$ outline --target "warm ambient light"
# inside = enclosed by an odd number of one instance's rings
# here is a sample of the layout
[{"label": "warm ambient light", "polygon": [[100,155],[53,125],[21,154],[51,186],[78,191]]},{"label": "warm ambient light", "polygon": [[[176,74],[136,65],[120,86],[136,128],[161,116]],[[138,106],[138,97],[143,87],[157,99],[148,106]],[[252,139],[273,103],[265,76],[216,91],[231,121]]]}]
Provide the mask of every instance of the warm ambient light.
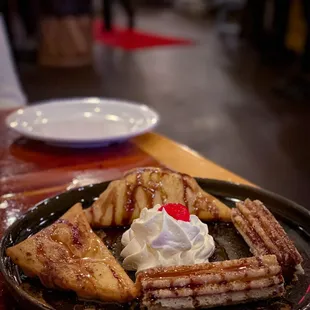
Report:
[{"label": "warm ambient light", "polygon": [[14,121],[16,122],[11,122],[10,125],[10,127],[15,128],[18,124],[18,122]]},{"label": "warm ambient light", "polygon": [[84,117],[89,118],[93,115],[92,114],[91,112],[84,112]]},{"label": "warm ambient light", "polygon": [[113,121],[119,121],[120,119],[121,118],[115,115],[109,114],[104,117],[108,120]]},{"label": "warm ambient light", "polygon": [[95,103],[99,103],[102,101],[98,98],[88,98],[82,101],[85,101],[83,102],[94,104]]}]

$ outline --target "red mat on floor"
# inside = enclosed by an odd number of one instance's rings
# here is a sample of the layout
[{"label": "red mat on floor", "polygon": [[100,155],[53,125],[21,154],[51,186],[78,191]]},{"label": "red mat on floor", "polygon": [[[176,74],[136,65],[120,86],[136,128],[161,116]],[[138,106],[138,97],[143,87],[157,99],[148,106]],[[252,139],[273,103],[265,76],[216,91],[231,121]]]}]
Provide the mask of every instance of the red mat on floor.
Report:
[{"label": "red mat on floor", "polygon": [[114,27],[112,32],[106,32],[102,31],[103,25],[101,20],[94,21],[94,36],[95,40],[100,42],[106,45],[117,47],[127,50],[131,50],[147,48],[162,46],[185,45],[191,45],[195,43],[190,40],[171,37],[162,36],[150,33],[142,32],[138,30],[129,31],[129,30],[118,27]]}]

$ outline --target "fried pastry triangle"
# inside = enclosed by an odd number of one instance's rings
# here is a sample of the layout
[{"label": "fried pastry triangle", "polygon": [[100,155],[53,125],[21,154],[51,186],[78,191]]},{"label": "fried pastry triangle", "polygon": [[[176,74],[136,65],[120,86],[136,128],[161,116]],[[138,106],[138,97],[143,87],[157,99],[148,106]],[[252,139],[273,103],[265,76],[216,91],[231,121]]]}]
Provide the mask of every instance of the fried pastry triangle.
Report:
[{"label": "fried pastry triangle", "polygon": [[42,284],[49,288],[55,288],[75,291],[81,298],[97,299],[105,301],[109,301],[126,302],[136,297],[137,291],[134,284],[101,240],[91,229],[80,204],[76,204],[58,220],[53,224],[22,242],[6,250],[7,255],[30,277],[38,276],[41,280]]},{"label": "fried pastry triangle", "polygon": [[134,219],[139,217],[140,213],[143,208],[152,208],[155,204],[176,203],[180,203],[188,207],[191,214],[196,214],[200,219],[205,221],[212,220],[231,221],[231,212],[229,208],[214,197],[202,190],[197,183],[195,179],[185,174],[179,173],[163,168],[146,167],[132,170],[126,173],[122,179],[118,180],[112,181],[107,188],[94,203],[90,208],[85,210],[86,214],[91,226],[95,227],[119,225],[130,225]]}]

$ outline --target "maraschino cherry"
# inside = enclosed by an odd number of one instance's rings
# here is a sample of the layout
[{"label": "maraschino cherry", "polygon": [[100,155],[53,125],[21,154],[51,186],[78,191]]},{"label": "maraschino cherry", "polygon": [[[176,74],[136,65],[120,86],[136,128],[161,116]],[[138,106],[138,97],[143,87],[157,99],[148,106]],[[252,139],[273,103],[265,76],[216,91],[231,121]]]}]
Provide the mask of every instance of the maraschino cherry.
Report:
[{"label": "maraschino cherry", "polygon": [[158,211],[162,211],[164,208],[166,212],[175,219],[187,222],[190,222],[190,214],[186,206],[183,205],[178,203],[168,203],[159,208]]}]

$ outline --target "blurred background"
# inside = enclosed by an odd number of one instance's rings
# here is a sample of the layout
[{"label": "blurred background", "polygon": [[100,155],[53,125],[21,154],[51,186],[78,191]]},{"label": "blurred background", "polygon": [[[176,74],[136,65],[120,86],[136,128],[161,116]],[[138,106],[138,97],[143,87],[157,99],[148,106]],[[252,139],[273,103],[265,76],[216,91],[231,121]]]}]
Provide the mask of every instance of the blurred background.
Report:
[{"label": "blurred background", "polygon": [[[64,0],[10,0],[1,2],[1,11],[7,42],[25,100],[29,104],[37,101],[63,97],[94,96],[125,99],[147,104],[157,110],[161,116],[158,132],[187,145],[219,164],[259,185],[307,205],[310,185],[310,149],[309,145],[310,121],[310,74],[310,3],[306,0],[166,0],[98,1]],[[0,46],[0,64],[8,61],[4,57],[4,45]],[[0,68],[0,87],[8,74]],[[106,23],[101,22],[104,15]]]}]

